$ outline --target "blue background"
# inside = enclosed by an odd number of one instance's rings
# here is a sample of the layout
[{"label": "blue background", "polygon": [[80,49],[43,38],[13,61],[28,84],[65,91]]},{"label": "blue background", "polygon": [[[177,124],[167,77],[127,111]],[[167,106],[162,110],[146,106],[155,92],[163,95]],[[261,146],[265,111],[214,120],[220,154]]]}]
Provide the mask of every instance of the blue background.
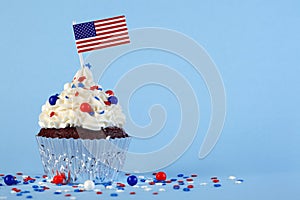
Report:
[{"label": "blue background", "polygon": [[[49,96],[63,89],[63,84],[71,80],[79,65],[71,24],[73,20],[81,22],[99,19],[122,14],[126,15],[128,28],[159,27],[171,29],[184,33],[195,40],[204,47],[217,65],[225,85],[227,97],[227,115],[223,132],[218,143],[211,154],[205,160],[198,160],[197,155],[209,122],[209,98],[202,79],[194,74],[184,63],[173,56],[162,52],[138,52],[118,61],[108,70],[100,84],[105,88],[112,88],[121,72],[122,63],[126,63],[124,70],[142,63],[154,62],[169,64],[187,76],[195,88],[203,112],[198,135],[190,149],[175,163],[164,170],[171,174],[182,172],[210,175],[236,175],[248,178],[248,182],[244,189],[236,192],[241,196],[247,195],[251,198],[267,198],[280,199],[279,192],[291,197],[300,192],[296,190],[299,181],[300,153],[299,149],[300,111],[299,103],[300,99],[299,61],[300,43],[300,1],[233,1],[163,1],[155,0],[142,2],[137,0],[125,1],[50,1],[46,2],[34,1],[12,1],[1,3],[1,22],[0,41],[1,69],[1,97],[0,102],[1,120],[0,173],[11,173],[22,171],[29,173],[43,173],[35,138],[39,128],[37,122],[41,107]],[[172,110],[174,97],[166,91],[153,86],[137,92],[136,98],[132,100],[133,117],[141,126],[150,122],[146,115],[139,116],[138,110],[146,111],[152,103],[166,104],[171,101],[169,109]],[[154,148],[150,143],[137,142],[131,150],[143,149],[144,152],[165,144],[166,140],[156,140]],[[143,105],[139,98],[146,94],[152,96],[157,95],[156,92],[163,95],[161,99],[155,101],[151,98]],[[217,197],[228,193],[225,188],[223,193],[207,193],[207,197]],[[168,123],[178,120],[178,116],[169,114]],[[166,125],[167,132],[173,132],[177,127]]]}]

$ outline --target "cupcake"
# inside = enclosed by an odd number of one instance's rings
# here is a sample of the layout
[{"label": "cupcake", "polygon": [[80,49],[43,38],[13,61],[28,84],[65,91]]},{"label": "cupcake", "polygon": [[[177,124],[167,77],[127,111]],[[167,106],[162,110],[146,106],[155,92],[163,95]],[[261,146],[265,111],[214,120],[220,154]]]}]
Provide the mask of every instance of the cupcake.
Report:
[{"label": "cupcake", "polygon": [[88,67],[83,67],[75,75],[71,83],[65,83],[63,92],[51,96],[42,107],[42,111],[39,117],[39,124],[41,128],[36,137],[38,144],[42,162],[45,173],[51,178],[58,174],[63,175],[65,183],[69,182],[78,183],[88,180],[93,180],[97,183],[109,182],[115,180],[124,163],[130,140],[130,138],[123,128],[125,122],[125,118],[118,100],[113,91],[110,90],[104,91],[100,85],[96,84],[93,80],[92,73]]}]

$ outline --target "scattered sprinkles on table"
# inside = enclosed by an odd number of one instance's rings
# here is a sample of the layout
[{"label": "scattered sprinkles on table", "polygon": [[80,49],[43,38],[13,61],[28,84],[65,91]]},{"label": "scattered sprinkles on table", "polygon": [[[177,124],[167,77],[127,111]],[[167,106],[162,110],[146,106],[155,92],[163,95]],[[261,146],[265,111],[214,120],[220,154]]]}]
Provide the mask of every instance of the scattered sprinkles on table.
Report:
[{"label": "scattered sprinkles on table", "polygon": [[[222,178],[215,176],[208,178],[204,178],[196,174],[187,175],[183,174],[178,174],[167,179],[167,172],[156,172],[148,176],[144,176],[126,173],[123,182],[119,180],[114,182],[99,184],[95,184],[93,180],[86,180],[83,184],[68,183],[66,174],[57,174],[52,180],[47,177],[47,175],[39,176],[31,176],[25,175],[21,172],[17,172],[16,174],[0,174],[0,190],[8,188],[10,191],[10,195],[17,196],[23,196],[23,198],[27,198],[34,199],[45,193],[49,195],[57,196],[63,196],[70,199],[76,199],[77,194],[80,193],[90,192],[89,194],[109,196],[107,197],[115,198],[119,196],[129,196],[141,194],[158,195],[163,192],[192,192],[204,187],[217,190],[221,187],[226,187],[226,184],[230,184],[239,185],[245,182],[244,180],[231,175],[226,178]],[[3,199],[8,199],[11,197],[9,196],[0,196]]]}]

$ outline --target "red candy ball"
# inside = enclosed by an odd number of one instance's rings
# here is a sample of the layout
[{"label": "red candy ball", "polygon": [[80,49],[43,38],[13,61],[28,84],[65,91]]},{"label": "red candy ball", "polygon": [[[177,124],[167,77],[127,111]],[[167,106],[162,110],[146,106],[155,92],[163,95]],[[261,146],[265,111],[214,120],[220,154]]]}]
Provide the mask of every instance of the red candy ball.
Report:
[{"label": "red candy ball", "polygon": [[82,103],[80,106],[80,110],[83,112],[92,112],[92,109],[89,103]]},{"label": "red candy ball", "polygon": [[160,172],[156,173],[156,179],[159,181],[165,181],[167,177],[165,173],[163,172]]},{"label": "red candy ball", "polygon": [[61,184],[65,181],[64,180],[63,176],[59,175],[55,175],[53,178],[52,182],[55,184]]}]

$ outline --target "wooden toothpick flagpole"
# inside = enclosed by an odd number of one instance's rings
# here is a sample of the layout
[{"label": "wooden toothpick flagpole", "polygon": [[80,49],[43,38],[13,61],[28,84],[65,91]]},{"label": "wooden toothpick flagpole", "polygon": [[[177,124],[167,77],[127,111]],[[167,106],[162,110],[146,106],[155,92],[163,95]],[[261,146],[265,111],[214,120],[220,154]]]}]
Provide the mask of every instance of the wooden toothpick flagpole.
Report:
[{"label": "wooden toothpick flagpole", "polygon": [[[78,53],[80,62],[81,69],[82,68],[84,67],[84,61],[82,53]],[[76,21],[73,21],[73,25],[77,24],[76,23]]]}]

